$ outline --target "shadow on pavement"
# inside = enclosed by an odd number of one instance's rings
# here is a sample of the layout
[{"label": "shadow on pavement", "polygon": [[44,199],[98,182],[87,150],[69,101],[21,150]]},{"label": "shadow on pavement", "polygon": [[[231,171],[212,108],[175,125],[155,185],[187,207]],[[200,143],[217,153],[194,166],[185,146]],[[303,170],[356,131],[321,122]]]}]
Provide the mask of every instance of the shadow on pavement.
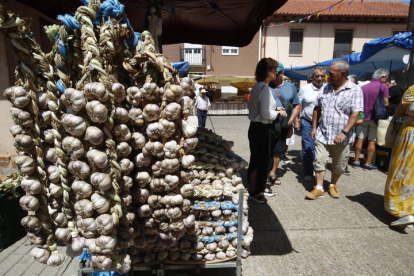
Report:
[{"label": "shadow on pavement", "polygon": [[395,218],[384,209],[384,197],[383,195],[379,195],[371,192],[365,192],[358,195],[352,196],[345,196],[350,200],[358,203],[365,207],[368,211],[380,221],[385,224],[389,225],[391,221],[395,220]]},{"label": "shadow on pavement", "polygon": [[[254,229],[254,239],[251,248],[251,255],[282,255],[287,254],[293,251],[292,246],[287,236],[287,235],[274,212],[268,204],[260,204],[253,201],[249,200],[249,225]],[[248,183],[247,178],[247,169],[240,170],[240,174],[246,187]]]}]

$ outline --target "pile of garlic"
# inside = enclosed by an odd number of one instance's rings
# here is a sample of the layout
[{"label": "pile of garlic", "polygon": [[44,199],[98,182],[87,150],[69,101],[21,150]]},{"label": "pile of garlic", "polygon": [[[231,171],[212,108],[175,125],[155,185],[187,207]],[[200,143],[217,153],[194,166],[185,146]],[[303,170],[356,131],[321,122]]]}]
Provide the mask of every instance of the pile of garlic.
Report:
[{"label": "pile of garlic", "polygon": [[57,251],[56,239],[66,243],[66,255],[72,257],[79,256],[85,249],[91,252],[91,267],[127,273],[134,264],[156,261],[203,261],[224,260],[235,257],[238,231],[243,233],[243,257],[247,257],[254,232],[247,220],[247,192],[244,199],[243,228],[237,229],[238,207],[238,191],[245,189],[238,171],[248,163],[231,151],[232,144],[210,131],[196,128],[187,122],[195,95],[193,82],[188,77],[180,80],[166,57],[154,51],[154,42],[150,33],[144,30],[135,48],[125,47],[134,35],[127,24],[120,24],[124,14],[96,23],[102,7],[117,4],[115,0],[107,0],[101,5],[99,0],[90,0],[87,6],[79,7],[73,19],[75,30],[66,25],[50,27],[48,35],[56,45],[47,56],[29,35],[22,20],[0,9],[0,29],[8,29],[2,22],[12,22],[10,34],[18,61],[16,86],[6,89],[4,95],[12,104],[10,111],[15,124],[10,128],[18,154],[15,161],[22,173],[29,176],[20,183],[27,194],[20,199],[21,207],[29,213],[22,221],[30,241],[37,246],[30,253],[37,261],[53,266],[60,265],[66,257]]}]

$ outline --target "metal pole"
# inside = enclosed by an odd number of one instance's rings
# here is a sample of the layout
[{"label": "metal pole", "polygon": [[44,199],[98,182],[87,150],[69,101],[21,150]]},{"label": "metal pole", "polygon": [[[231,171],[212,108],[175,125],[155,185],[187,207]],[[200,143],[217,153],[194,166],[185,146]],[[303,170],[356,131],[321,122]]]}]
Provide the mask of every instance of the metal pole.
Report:
[{"label": "metal pole", "polygon": [[207,113],[207,115],[210,120],[213,130],[214,133],[215,131],[214,126],[212,122],[211,118]]},{"label": "metal pole", "polygon": [[241,262],[242,244],[243,224],[243,207],[244,195],[245,191],[240,189],[239,194],[239,201],[238,220],[238,226],[237,245],[237,251],[236,270],[236,276],[241,276]]}]

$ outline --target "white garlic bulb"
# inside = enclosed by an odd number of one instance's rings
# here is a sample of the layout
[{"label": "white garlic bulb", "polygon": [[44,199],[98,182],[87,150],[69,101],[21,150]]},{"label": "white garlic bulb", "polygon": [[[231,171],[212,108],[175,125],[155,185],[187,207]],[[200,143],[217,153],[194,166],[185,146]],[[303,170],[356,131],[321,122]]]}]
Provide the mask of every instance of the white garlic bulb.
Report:
[{"label": "white garlic bulb", "polygon": [[90,150],[89,150],[87,154],[87,157],[91,165],[101,169],[105,169],[109,164],[109,162],[107,154],[101,151],[94,149]]},{"label": "white garlic bulb", "polygon": [[70,156],[73,161],[82,157],[84,153],[84,147],[81,141],[81,140],[71,136],[66,136],[62,141],[62,149]]},{"label": "white garlic bulb", "polygon": [[39,201],[36,197],[29,195],[25,195],[20,198],[19,202],[22,208],[26,211],[37,211],[39,208]]},{"label": "white garlic bulb", "polygon": [[[14,125],[10,127],[9,130],[13,137],[14,137],[19,134],[24,134],[24,132],[23,128],[19,125]],[[51,131],[49,130],[45,130],[45,132],[47,131]],[[52,141],[53,143],[53,140]]]},{"label": "white garlic bulb", "polygon": [[49,259],[50,253],[51,252],[45,249],[35,247],[31,250],[31,254],[32,258],[39,262],[39,263],[46,264],[48,259]]},{"label": "white garlic bulb", "polygon": [[79,179],[86,179],[90,174],[90,167],[84,162],[77,160],[73,161],[71,161],[68,166],[68,170],[76,177]]},{"label": "white garlic bulb", "polygon": [[162,161],[161,162],[161,166],[162,170],[166,173],[172,173],[179,169],[180,165],[180,163],[178,159],[176,158],[172,158],[174,159],[165,159]]},{"label": "white garlic bulb", "polygon": [[166,213],[167,218],[172,219],[170,220],[175,220],[180,218],[182,215],[182,213],[180,209],[181,208],[175,207],[171,208],[169,208]]},{"label": "white garlic bulb", "polygon": [[23,87],[19,86],[13,86],[5,90],[3,95],[15,106],[20,108],[24,108],[29,104],[30,100],[29,94],[28,93]]},{"label": "white garlic bulb", "polygon": [[133,125],[137,126],[141,126],[145,123],[142,110],[139,108],[131,108],[128,113],[130,121]]},{"label": "white garlic bulb", "polygon": [[184,184],[180,189],[180,193],[185,196],[189,197],[194,195],[194,185],[192,184]]},{"label": "white garlic bulb", "polygon": [[183,168],[188,168],[194,164],[195,160],[195,156],[191,155],[185,155],[182,157],[181,164]]},{"label": "white garlic bulb", "polygon": [[18,155],[14,160],[19,169],[23,174],[28,175],[32,174],[34,172],[36,168],[36,164],[34,159],[28,156],[22,155]]},{"label": "white garlic bulb", "polygon": [[41,245],[43,244],[45,240],[45,236],[44,234],[40,232],[41,233],[33,233],[27,232],[26,236],[29,241],[36,245]]},{"label": "white garlic bulb", "polygon": [[14,146],[20,151],[27,152],[29,152],[33,150],[35,146],[35,144],[31,136],[23,134],[18,134],[20,135],[16,135],[14,142]]},{"label": "white garlic bulb", "polygon": [[92,195],[93,191],[92,185],[86,182],[81,180],[76,180],[78,181],[74,181],[71,186],[72,190],[79,198],[79,199],[83,199],[88,198]]},{"label": "white garlic bulb", "polygon": [[176,187],[178,187],[179,181],[179,180],[178,176],[174,175],[166,175],[164,179],[165,183],[165,190],[167,191],[172,190]]},{"label": "white garlic bulb", "polygon": [[47,110],[43,110],[41,111],[40,112],[39,125],[42,126],[49,126],[51,124],[52,118],[52,112]]},{"label": "white garlic bulb", "polygon": [[103,191],[109,190],[112,186],[112,180],[109,174],[97,172],[96,172],[92,174],[90,178],[91,183],[94,187],[102,190]]},{"label": "white garlic bulb", "polygon": [[198,142],[198,138],[189,138],[185,139],[182,143],[182,148],[187,152],[193,149],[197,146]]},{"label": "white garlic bulb", "polygon": [[150,156],[161,157],[164,155],[163,148],[163,144],[158,141],[152,142],[150,141],[145,144],[145,145],[142,149],[142,153],[146,156]]},{"label": "white garlic bulb", "polygon": [[97,193],[95,193],[91,196],[91,200],[93,204],[94,209],[100,214],[106,213],[109,210],[110,206],[110,201],[101,194]]},{"label": "white garlic bulb", "polygon": [[96,225],[96,230],[99,234],[103,235],[107,235],[112,232],[112,231],[114,228],[114,224],[112,218],[112,216],[108,214],[103,214],[99,216],[98,216],[95,221]]},{"label": "white garlic bulb", "polygon": [[121,104],[124,100],[126,97],[125,87],[122,84],[118,83],[114,83],[112,86],[112,92],[114,96],[114,100],[116,104]]},{"label": "white garlic bulb", "polygon": [[63,188],[60,184],[54,183],[50,183],[48,188],[50,195],[54,197],[55,198],[60,198],[62,196],[63,192]]},{"label": "white garlic bulb", "polygon": [[140,203],[146,203],[149,197],[149,191],[146,189],[135,187],[134,187],[132,191],[132,196],[133,194],[134,199]]},{"label": "white garlic bulb", "polygon": [[144,107],[143,112],[143,114],[142,114],[145,121],[149,122],[153,121],[158,120],[160,113],[160,109],[158,105],[154,104],[148,104]]},{"label": "white garlic bulb", "polygon": [[103,254],[113,254],[115,249],[116,244],[116,240],[113,238],[109,236],[102,235],[95,240],[95,243],[99,252]]},{"label": "white garlic bulb", "polygon": [[119,123],[126,123],[128,122],[130,118],[129,119],[129,114],[127,110],[123,108],[119,107],[118,106],[115,110],[114,117],[115,121]]},{"label": "white garlic bulb", "polygon": [[44,146],[42,148],[44,155],[44,159],[52,163],[56,163],[58,158],[57,153],[55,147],[51,147],[49,146],[44,144]]},{"label": "white garlic bulb", "polygon": [[132,86],[134,87],[129,87],[127,90],[127,95],[126,100],[127,98],[128,103],[134,106],[139,106],[142,100],[142,95],[140,90],[138,87]]},{"label": "white garlic bulb", "polygon": [[178,153],[180,148],[176,141],[174,140],[172,140],[166,143],[165,144],[163,149],[164,151],[166,159],[167,158],[176,158],[176,157]]},{"label": "white garlic bulb", "polygon": [[171,85],[167,84],[164,88],[164,96],[167,100],[171,102],[172,101],[179,102],[183,96],[183,89],[178,85]]},{"label": "white garlic bulb", "polygon": [[148,184],[151,182],[151,178],[148,172],[144,171],[139,171],[135,176],[135,180],[139,187],[143,188]]},{"label": "white garlic bulb", "polygon": [[65,259],[64,255],[57,253],[52,253],[47,261],[47,265],[51,266],[53,267],[58,266],[63,263]]},{"label": "white garlic bulb", "polygon": [[70,229],[66,228],[57,228],[55,231],[55,233],[56,237],[66,243],[70,241],[72,237],[71,238],[71,233]]},{"label": "white garlic bulb", "polygon": [[180,102],[182,111],[182,117],[184,120],[188,120],[187,119],[190,114],[193,107],[193,102],[191,98],[187,96],[184,96]]},{"label": "white garlic bulb", "polygon": [[90,126],[86,129],[85,136],[85,140],[89,142],[91,145],[96,146],[102,144],[105,138],[105,136],[102,130],[95,126]]},{"label": "white garlic bulb", "polygon": [[29,177],[27,178],[22,180],[21,183],[21,187],[25,190],[28,195],[34,195],[39,194],[42,190],[42,185],[39,180],[39,179],[31,177]]},{"label": "white garlic bulb", "polygon": [[145,145],[146,141],[145,137],[142,133],[138,132],[134,132],[131,137],[130,141],[129,141],[132,148],[135,149],[142,149]]},{"label": "white garlic bulb", "polygon": [[128,143],[124,142],[119,142],[121,143],[117,143],[117,151],[118,157],[123,158],[127,157],[131,154],[132,150],[131,146]]},{"label": "white garlic bulb", "polygon": [[134,165],[129,159],[125,158],[119,161],[119,165],[121,166],[121,173],[124,175],[129,175],[132,171],[134,169]]},{"label": "white garlic bulb", "polygon": [[93,218],[78,218],[76,224],[77,222],[77,226],[83,237],[90,239],[94,238],[97,236],[95,219]]},{"label": "white garlic bulb", "polygon": [[162,129],[161,134],[162,137],[167,138],[171,136],[175,133],[175,125],[174,123],[169,121],[165,119],[160,119],[159,121],[160,129]]},{"label": "white garlic bulb", "polygon": [[141,153],[134,157],[134,163],[137,168],[146,167],[151,165],[152,157],[150,156],[144,156],[143,153]]},{"label": "white garlic bulb", "polygon": [[130,131],[127,125],[123,124],[119,125],[115,125],[113,129],[114,136],[116,141],[119,142],[127,141],[131,139],[132,136]]},{"label": "white garlic bulb", "polygon": [[181,111],[181,107],[178,103],[172,102],[173,103],[169,103],[165,108],[162,113],[162,117],[170,121],[172,121],[176,120],[180,118]]},{"label": "white garlic bulb", "polygon": [[48,108],[49,97],[48,96],[46,92],[42,91],[37,91],[36,94],[38,101],[38,106],[40,109],[47,110]]},{"label": "white garlic bulb", "polygon": [[183,120],[181,121],[182,127],[182,131],[185,138],[189,138],[195,135],[197,131],[197,128],[194,126],[190,125],[187,121]]},{"label": "white garlic bulb", "polygon": [[149,216],[153,213],[153,209],[147,204],[143,204],[145,205],[141,205],[138,209],[138,213],[137,211],[138,216],[143,217],[147,217]]},{"label": "white garlic bulb", "polygon": [[181,205],[183,202],[183,196],[180,194],[176,194],[172,192],[169,193],[163,197],[162,202],[162,203],[168,207],[171,207],[177,205]]},{"label": "white garlic bulb", "polygon": [[146,132],[148,136],[149,137],[154,139],[158,139],[162,136],[163,130],[162,125],[157,122],[153,122],[155,123],[150,123],[147,127]]},{"label": "white garlic bulb", "polygon": [[103,123],[107,120],[108,116],[108,111],[107,107],[100,102],[95,100],[91,101],[86,104],[86,110],[88,115],[93,122],[98,123]]},{"label": "white garlic bulb", "polygon": [[77,215],[83,218],[85,218],[92,217],[92,216],[94,212],[94,208],[93,204],[90,200],[86,199],[83,199],[78,201],[74,204],[74,208]]},{"label": "white garlic bulb", "polygon": [[109,98],[109,93],[105,87],[102,83],[94,82],[93,83],[89,83],[85,85],[84,90],[85,96],[90,100],[98,100],[101,102],[106,102]]},{"label": "white garlic bulb", "polygon": [[158,91],[159,93],[157,85],[154,83],[145,83],[141,90],[141,92],[142,96],[148,100],[154,100],[158,98],[159,96]]},{"label": "white garlic bulb", "polygon": [[[55,130],[47,129],[41,134],[43,134],[43,138],[44,142],[48,143],[49,144],[53,144],[54,142],[55,137],[53,131]],[[15,136],[14,134],[13,136]]]},{"label": "white garlic bulb", "polygon": [[86,129],[86,123],[82,117],[76,116],[72,114],[64,114],[62,117],[62,124],[64,127],[66,132],[67,132],[74,136],[82,136],[84,133]]},{"label": "white garlic bulb", "polygon": [[60,98],[62,102],[66,107],[68,109],[77,112],[81,111],[85,106],[87,101],[84,92],[82,91],[77,90],[73,88],[66,88],[64,92]]},{"label": "white garlic bulb", "polygon": [[11,115],[14,122],[18,125],[25,127],[31,127],[33,124],[33,120],[30,113],[26,111],[19,109],[20,108],[11,107],[10,110]]},{"label": "white garlic bulb", "polygon": [[35,216],[29,215],[21,219],[21,225],[29,232],[33,233],[37,233],[43,229],[42,224],[42,222]]}]

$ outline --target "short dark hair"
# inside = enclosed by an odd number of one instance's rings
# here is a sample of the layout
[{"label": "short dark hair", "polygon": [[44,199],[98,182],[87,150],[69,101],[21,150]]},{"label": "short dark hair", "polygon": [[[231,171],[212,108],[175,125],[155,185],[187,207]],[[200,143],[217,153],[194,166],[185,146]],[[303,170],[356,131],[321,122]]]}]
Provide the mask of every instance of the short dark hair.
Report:
[{"label": "short dark hair", "polygon": [[262,58],[258,63],[255,72],[256,81],[259,82],[263,81],[266,79],[268,72],[278,67],[278,62],[275,60],[271,58]]}]

